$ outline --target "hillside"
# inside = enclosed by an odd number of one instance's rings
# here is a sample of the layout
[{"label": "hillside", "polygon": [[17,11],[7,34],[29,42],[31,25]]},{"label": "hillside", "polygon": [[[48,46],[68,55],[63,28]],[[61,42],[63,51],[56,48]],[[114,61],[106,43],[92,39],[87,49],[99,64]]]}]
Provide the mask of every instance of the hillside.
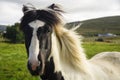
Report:
[{"label": "hillside", "polygon": [[[120,35],[120,16],[113,16],[111,17],[106,17],[94,19],[92,19],[84,21],[73,22],[69,23],[66,25],[68,29],[69,28],[70,28],[81,23],[82,23],[81,27],[77,29],[78,33],[79,33],[85,36],[91,36],[96,35],[100,33],[113,33],[117,35]],[[0,32],[6,30],[6,26],[2,25],[0,25]]]},{"label": "hillside", "polygon": [[114,16],[112,17],[107,17],[94,19],[83,21],[74,22],[67,24],[67,28],[69,25],[69,28],[75,25],[79,25],[77,24],[82,23],[81,27],[76,30],[81,34],[86,35],[84,36],[91,35],[96,35],[100,33],[113,33],[119,35],[120,35],[120,16]]},{"label": "hillside", "polygon": [[8,26],[2,25],[0,25],[0,32],[5,31],[7,27]]}]

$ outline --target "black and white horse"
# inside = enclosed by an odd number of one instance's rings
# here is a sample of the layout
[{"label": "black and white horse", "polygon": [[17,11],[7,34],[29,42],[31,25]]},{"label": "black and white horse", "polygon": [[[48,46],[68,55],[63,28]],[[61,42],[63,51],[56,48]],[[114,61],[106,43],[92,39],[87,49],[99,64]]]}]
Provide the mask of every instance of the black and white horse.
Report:
[{"label": "black and white horse", "polygon": [[64,27],[62,20],[61,13],[63,12],[60,8],[60,7],[54,4],[52,4],[52,5],[45,9],[36,9],[33,7],[24,6],[23,9],[24,16],[22,17],[20,29],[24,32],[25,38],[25,44],[28,56],[28,69],[32,75],[36,75],[34,76],[40,75],[41,79],[44,80],[120,80],[120,53],[118,52],[107,52],[101,53],[93,57],[92,59],[88,60],[87,60],[82,47],[81,48],[81,44],[80,40],[81,38],[73,29],[69,30],[65,28]]}]

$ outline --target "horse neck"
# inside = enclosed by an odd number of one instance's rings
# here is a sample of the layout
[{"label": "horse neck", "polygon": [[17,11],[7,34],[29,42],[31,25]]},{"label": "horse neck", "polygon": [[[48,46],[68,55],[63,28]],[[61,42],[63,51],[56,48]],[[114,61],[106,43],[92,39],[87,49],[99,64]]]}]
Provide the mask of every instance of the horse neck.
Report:
[{"label": "horse neck", "polygon": [[80,39],[79,40],[80,36],[77,35],[74,31],[70,30],[68,30],[64,28],[61,26],[56,26],[53,33],[52,38],[53,43],[52,46],[52,54],[54,55],[53,58],[54,56],[54,61],[56,65],[55,66],[56,70],[55,68],[55,71],[59,70],[57,71],[70,72],[70,70],[77,71],[84,73],[87,71],[87,62],[86,57],[83,50],[81,46]]}]

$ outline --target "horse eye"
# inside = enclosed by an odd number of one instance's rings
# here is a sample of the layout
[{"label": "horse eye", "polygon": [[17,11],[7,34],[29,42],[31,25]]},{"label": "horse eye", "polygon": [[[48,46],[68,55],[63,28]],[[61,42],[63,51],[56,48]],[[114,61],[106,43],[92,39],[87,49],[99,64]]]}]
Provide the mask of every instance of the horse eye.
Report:
[{"label": "horse eye", "polygon": [[41,27],[39,27],[37,31],[38,33],[43,32],[43,28]]}]

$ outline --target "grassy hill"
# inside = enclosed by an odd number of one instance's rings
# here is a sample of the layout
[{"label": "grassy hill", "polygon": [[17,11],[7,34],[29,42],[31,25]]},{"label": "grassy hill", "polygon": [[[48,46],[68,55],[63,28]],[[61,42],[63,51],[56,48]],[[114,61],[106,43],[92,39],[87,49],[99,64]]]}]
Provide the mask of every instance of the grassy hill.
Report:
[{"label": "grassy hill", "polygon": [[69,28],[73,26],[74,25],[79,25],[77,24],[82,23],[81,27],[76,30],[81,34],[85,36],[94,35],[96,35],[100,33],[113,33],[119,35],[120,35],[120,16],[113,16],[111,17],[106,17],[94,19],[83,21],[74,22],[67,24],[67,28],[69,25]]}]

